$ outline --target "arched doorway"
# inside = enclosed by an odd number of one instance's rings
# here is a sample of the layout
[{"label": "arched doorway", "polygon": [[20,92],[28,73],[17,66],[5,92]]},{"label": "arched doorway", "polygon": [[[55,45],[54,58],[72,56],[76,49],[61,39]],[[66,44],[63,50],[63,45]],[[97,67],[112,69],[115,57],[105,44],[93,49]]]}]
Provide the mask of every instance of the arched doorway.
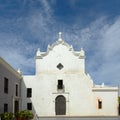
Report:
[{"label": "arched doorway", "polygon": [[56,115],[65,115],[66,113],[66,100],[64,96],[60,95],[56,97],[55,104],[55,109]]}]

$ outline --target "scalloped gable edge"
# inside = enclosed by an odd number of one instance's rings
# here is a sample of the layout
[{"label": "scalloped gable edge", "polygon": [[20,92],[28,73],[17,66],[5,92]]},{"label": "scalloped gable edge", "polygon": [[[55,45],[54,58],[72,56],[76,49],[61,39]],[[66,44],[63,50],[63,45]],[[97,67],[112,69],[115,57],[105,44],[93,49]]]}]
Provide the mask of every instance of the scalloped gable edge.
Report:
[{"label": "scalloped gable edge", "polygon": [[41,52],[41,55],[39,56],[36,55],[36,58],[41,59],[49,54],[49,52],[53,50],[54,47],[61,44],[67,47],[69,50],[70,51],[76,56],[78,56],[78,58],[83,59],[86,57],[84,56],[80,56],[81,51],[74,51],[72,44],[71,46],[66,42],[62,40],[63,41],[59,41],[59,40],[55,42],[51,45],[48,45],[47,50],[46,52]]}]

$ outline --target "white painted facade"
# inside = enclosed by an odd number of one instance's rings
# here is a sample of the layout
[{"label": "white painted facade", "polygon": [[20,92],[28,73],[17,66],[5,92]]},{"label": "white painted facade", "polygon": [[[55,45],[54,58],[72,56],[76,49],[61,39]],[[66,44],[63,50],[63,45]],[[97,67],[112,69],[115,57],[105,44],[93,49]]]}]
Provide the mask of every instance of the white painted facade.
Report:
[{"label": "white painted facade", "polygon": [[[0,57],[0,114],[4,112],[10,112],[14,113],[16,110],[20,110],[21,108],[21,86],[20,82],[21,84],[22,75],[19,73],[14,69],[4,60]],[[5,78],[8,82],[6,83],[5,82]],[[6,84],[6,86],[4,85]],[[16,87],[17,85],[17,89]]]},{"label": "white painted facade", "polygon": [[[22,87],[21,85],[22,95],[22,109],[26,109],[27,107],[27,103],[32,103],[32,109],[36,115],[37,114],[39,117],[48,116],[56,116],[56,101],[58,96],[61,96],[65,98],[65,104],[66,104],[64,117],[65,116],[117,116],[118,114],[118,88],[116,87],[108,87],[104,85],[94,85],[93,81],[88,73],[86,73],[85,66],[85,54],[83,48],[79,51],[75,51],[72,47],[62,40],[61,36],[59,34],[59,39],[53,44],[50,46],[49,44],[46,52],[41,52],[39,48],[36,54],[36,74],[32,76],[27,75],[23,76]],[[28,98],[27,96],[26,98],[27,92],[27,88],[31,88],[32,90],[32,96]],[[63,88],[62,89],[58,89],[59,79],[60,81],[61,79]]]}]

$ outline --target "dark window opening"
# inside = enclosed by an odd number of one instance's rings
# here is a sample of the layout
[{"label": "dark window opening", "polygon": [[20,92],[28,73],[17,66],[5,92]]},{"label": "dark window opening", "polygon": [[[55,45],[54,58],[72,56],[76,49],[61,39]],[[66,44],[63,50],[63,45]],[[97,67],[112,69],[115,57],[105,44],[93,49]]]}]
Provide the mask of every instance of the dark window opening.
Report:
[{"label": "dark window opening", "polygon": [[58,80],[58,87],[57,85],[58,89],[63,89],[63,80]]},{"label": "dark window opening", "polygon": [[8,79],[6,78],[4,78],[4,93],[8,93]]},{"label": "dark window opening", "polygon": [[32,103],[27,103],[27,110],[32,110]]},{"label": "dark window opening", "polygon": [[28,98],[32,97],[32,88],[27,88],[27,97],[30,97]]},{"label": "dark window opening", "polygon": [[60,71],[64,66],[60,63],[57,65],[57,67]]},{"label": "dark window opening", "polygon": [[14,103],[14,113],[18,112],[19,110],[19,101],[15,100]]},{"label": "dark window opening", "polygon": [[102,101],[100,100],[98,100],[98,109],[102,109]]},{"label": "dark window opening", "polygon": [[16,86],[15,90],[16,88],[15,93],[16,91],[15,95],[18,96],[18,84],[16,84]]},{"label": "dark window opening", "polygon": [[5,103],[4,106],[4,112],[8,112],[8,104]]}]

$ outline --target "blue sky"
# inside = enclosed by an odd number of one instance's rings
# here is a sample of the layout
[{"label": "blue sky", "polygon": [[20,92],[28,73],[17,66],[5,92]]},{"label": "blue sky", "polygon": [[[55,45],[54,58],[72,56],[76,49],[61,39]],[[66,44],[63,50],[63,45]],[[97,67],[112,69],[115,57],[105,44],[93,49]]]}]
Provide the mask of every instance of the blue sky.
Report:
[{"label": "blue sky", "polygon": [[73,45],[74,50],[80,50],[81,47],[83,47],[86,53],[86,69],[93,79],[96,84],[100,84],[103,82],[107,85],[118,85],[120,82],[120,48],[120,0],[0,0],[0,56],[3,58],[12,66],[17,70],[19,68],[21,69],[23,74],[35,74],[35,61],[34,57],[38,47],[42,51],[46,51],[47,45],[55,42],[58,38],[58,33],[60,30],[63,34],[62,36],[65,41],[71,45]]}]

